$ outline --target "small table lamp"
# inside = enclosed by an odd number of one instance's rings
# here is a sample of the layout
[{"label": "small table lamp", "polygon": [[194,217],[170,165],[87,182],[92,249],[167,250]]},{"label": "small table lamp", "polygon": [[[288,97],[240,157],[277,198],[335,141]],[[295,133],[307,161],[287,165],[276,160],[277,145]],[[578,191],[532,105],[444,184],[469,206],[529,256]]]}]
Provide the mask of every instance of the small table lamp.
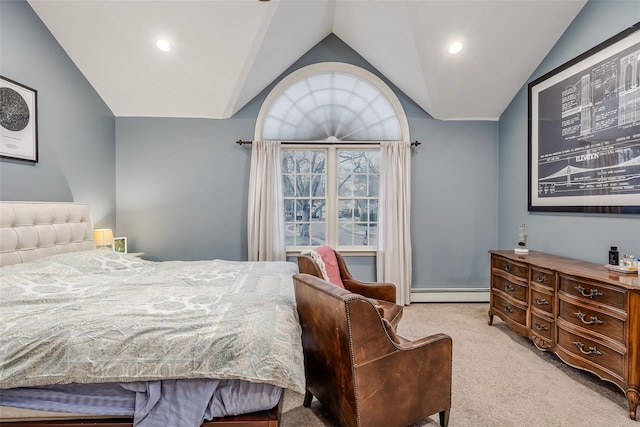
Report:
[{"label": "small table lamp", "polygon": [[94,229],[94,239],[97,249],[112,249],[114,241],[113,233],[111,229]]}]

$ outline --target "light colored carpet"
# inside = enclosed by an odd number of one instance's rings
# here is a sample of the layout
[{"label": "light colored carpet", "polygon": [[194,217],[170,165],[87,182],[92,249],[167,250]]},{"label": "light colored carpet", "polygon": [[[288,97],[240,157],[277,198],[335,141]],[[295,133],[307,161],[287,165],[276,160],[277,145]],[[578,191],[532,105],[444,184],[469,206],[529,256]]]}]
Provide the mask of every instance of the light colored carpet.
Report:
[{"label": "light colored carpet", "polygon": [[[488,303],[449,304],[416,303],[406,307],[398,329],[399,333],[410,340],[440,332],[450,335],[453,340],[452,406],[449,427],[500,427],[504,426],[579,427],[640,427],[640,421],[633,421],[628,416],[628,404],[623,392],[616,386],[601,380],[592,374],[567,366],[551,353],[538,351],[529,340],[511,331],[500,318],[494,317],[494,326],[488,326]],[[315,398],[310,408],[302,407],[303,395],[287,391],[285,395],[281,425],[285,427],[337,426]],[[437,413],[415,426],[439,426]],[[411,376],[411,366],[405,366],[406,374]],[[423,387],[430,387],[427,380]],[[385,427],[382,419],[379,427]]]}]

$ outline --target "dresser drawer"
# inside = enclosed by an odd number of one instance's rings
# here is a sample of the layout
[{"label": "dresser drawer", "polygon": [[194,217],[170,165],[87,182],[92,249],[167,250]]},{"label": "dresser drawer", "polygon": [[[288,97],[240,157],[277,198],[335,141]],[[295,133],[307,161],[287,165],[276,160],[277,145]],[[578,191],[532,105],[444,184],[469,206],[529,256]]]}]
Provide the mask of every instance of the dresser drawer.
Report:
[{"label": "dresser drawer", "polygon": [[552,290],[555,290],[555,280],[556,274],[552,271],[548,270],[537,267],[531,267],[530,283],[544,286]]},{"label": "dresser drawer", "polygon": [[525,284],[510,280],[509,279],[498,274],[494,274],[492,277],[492,287],[497,290],[499,290],[514,298],[524,302],[528,301],[527,300],[527,287]]},{"label": "dresser drawer", "polygon": [[[594,341],[579,335],[567,331],[559,327],[558,332],[558,344],[561,348],[579,358],[600,366],[616,374],[617,376],[622,377],[624,372],[624,354],[603,344]],[[585,369],[589,369],[589,365],[585,365]]]},{"label": "dresser drawer", "polygon": [[531,330],[535,333],[551,340],[553,337],[553,331],[554,321],[547,320],[542,317],[532,314],[531,317]]},{"label": "dresser drawer", "polygon": [[530,304],[532,308],[552,314],[553,312],[553,305],[554,297],[552,292],[546,290],[546,288],[539,288],[533,284],[531,287],[531,300]]},{"label": "dresser drawer", "polygon": [[559,299],[558,317],[572,324],[603,335],[618,341],[624,346],[624,331],[625,323],[623,319],[625,315],[614,316],[613,313],[607,314],[603,312],[579,305]]},{"label": "dresser drawer", "polygon": [[507,317],[513,321],[523,326],[526,326],[526,308],[522,308],[515,304],[494,293],[492,301],[492,307],[497,310],[503,313]]},{"label": "dresser drawer", "polygon": [[608,305],[621,310],[625,310],[626,304],[626,292],[622,289],[616,289],[600,282],[579,279],[569,276],[559,275],[559,291],[575,297],[582,301]]},{"label": "dresser drawer", "polygon": [[528,277],[529,273],[528,265],[510,260],[499,256],[492,256],[492,268],[498,270],[502,271],[509,274],[522,279],[528,281]]}]

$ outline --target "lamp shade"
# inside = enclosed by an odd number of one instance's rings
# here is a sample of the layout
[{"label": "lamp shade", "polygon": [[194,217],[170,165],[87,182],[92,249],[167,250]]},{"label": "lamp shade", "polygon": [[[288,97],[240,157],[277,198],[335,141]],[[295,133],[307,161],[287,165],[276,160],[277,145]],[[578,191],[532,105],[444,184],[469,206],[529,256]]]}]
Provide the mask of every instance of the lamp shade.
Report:
[{"label": "lamp shade", "polygon": [[97,247],[109,246],[113,245],[114,240],[113,233],[111,229],[94,229],[94,240]]}]

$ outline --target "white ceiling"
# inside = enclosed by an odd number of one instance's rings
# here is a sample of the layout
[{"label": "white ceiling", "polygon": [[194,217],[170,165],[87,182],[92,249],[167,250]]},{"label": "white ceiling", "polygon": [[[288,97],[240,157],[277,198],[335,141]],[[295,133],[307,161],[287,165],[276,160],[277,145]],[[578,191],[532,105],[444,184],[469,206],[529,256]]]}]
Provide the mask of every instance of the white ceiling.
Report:
[{"label": "white ceiling", "polygon": [[[356,51],[430,115],[441,120],[496,120],[585,4],[586,0],[437,1],[301,0],[201,0],[197,1],[173,0],[110,1],[88,0],[28,0],[32,7],[77,66],[116,116],[219,118],[230,118],[305,53],[332,32]],[[447,54],[448,43],[460,39],[466,44],[460,54]],[[157,38],[167,38],[174,46],[168,54],[155,47]]]}]

